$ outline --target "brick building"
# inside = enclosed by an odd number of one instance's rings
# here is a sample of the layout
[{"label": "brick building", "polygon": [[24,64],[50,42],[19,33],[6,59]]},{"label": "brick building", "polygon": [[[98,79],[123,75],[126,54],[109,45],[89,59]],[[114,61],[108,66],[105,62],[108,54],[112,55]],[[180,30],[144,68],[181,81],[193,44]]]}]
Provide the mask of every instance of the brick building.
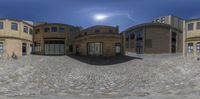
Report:
[{"label": "brick building", "polygon": [[152,54],[171,53],[181,53],[183,44],[182,31],[173,27],[172,26],[168,24],[158,23],[144,23],[146,24],[142,24],[131,27],[127,29],[123,32],[125,35],[125,41],[126,51],[132,52],[136,52],[138,54]]},{"label": "brick building", "polygon": [[85,29],[81,31],[80,30],[79,36],[76,37],[75,44],[75,50],[76,54],[84,55],[95,56],[114,56],[122,54],[124,54],[123,45],[123,35],[119,34],[119,32],[118,27],[106,26],[99,25],[97,26],[93,26]]}]

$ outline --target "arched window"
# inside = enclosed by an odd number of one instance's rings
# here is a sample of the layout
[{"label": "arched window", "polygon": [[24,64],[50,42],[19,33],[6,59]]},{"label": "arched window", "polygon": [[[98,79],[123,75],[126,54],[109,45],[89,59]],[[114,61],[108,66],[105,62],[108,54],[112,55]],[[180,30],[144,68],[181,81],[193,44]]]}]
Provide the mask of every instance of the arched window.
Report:
[{"label": "arched window", "polygon": [[200,43],[199,41],[196,45],[196,49],[199,54],[200,52]]}]

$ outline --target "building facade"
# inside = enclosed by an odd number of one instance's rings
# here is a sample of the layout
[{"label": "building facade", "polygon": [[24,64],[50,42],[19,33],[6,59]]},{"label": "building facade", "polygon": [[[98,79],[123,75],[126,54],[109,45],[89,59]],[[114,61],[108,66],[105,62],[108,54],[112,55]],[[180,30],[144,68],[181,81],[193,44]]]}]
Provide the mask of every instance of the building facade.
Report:
[{"label": "building facade", "polygon": [[193,19],[191,20],[186,20],[184,23],[184,53],[183,51],[184,55],[189,56],[199,57],[200,53],[200,19]]},{"label": "building facade", "polygon": [[180,30],[183,31],[183,19],[180,18],[175,16],[170,15],[168,16],[162,16],[154,19],[153,22],[154,23],[159,23],[168,24],[175,28]]},{"label": "building facade", "polygon": [[51,23],[40,23],[42,24],[37,24],[34,28],[35,33],[34,34],[33,38],[34,44],[34,54],[45,55],[60,55],[73,54],[73,47],[74,39],[76,35],[80,30],[80,28],[78,27],[73,26],[65,24]]},{"label": "building facade", "polygon": [[74,51],[76,54],[88,56],[114,56],[124,54],[123,41],[123,35],[119,34],[118,26],[116,27],[109,26],[105,26],[97,25],[99,26],[95,26],[87,28],[81,31],[80,32],[78,36],[76,37],[75,44],[75,51]]},{"label": "building facade", "polygon": [[183,48],[182,49],[183,44],[183,40],[182,35],[183,37],[182,31],[171,26],[167,24],[159,23],[144,23],[146,24],[142,24],[134,26],[130,28],[129,28],[123,32],[125,35],[125,41],[126,51],[131,52],[135,52],[138,54],[154,54],[171,53],[181,53]]},{"label": "building facade", "polygon": [[32,42],[33,26],[32,22],[20,20],[10,19],[0,19],[0,57],[6,58],[19,57],[23,56],[24,55],[29,55],[31,52],[32,46]]}]

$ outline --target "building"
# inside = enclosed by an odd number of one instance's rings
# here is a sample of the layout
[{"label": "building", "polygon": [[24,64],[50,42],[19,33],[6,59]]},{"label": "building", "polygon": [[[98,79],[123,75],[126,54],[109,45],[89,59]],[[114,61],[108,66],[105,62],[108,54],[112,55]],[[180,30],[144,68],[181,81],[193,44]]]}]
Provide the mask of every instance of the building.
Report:
[{"label": "building", "polygon": [[183,51],[184,55],[188,56],[192,56],[197,57],[200,55],[200,19],[193,19],[189,20],[186,20],[184,23],[184,53]]},{"label": "building", "polygon": [[76,35],[80,30],[80,28],[71,25],[55,23],[41,23],[36,25],[35,24],[34,30],[35,32],[33,37],[34,45],[34,54],[43,55],[60,55],[73,54],[73,45],[74,39]]},{"label": "building", "polygon": [[183,31],[183,19],[180,18],[176,16],[168,15],[170,16],[164,16],[156,18],[153,20],[153,23],[159,23],[168,24],[175,28],[180,30]]},{"label": "building", "polygon": [[183,48],[182,49],[183,43],[182,31],[176,28],[175,28],[168,24],[158,23],[144,23],[146,24],[142,24],[134,26],[129,28],[123,32],[125,35],[125,46],[126,46],[125,50],[129,52],[135,52],[138,54],[152,54],[171,53],[181,53]]},{"label": "building", "polygon": [[119,34],[119,30],[117,25],[117,27],[108,26],[98,25],[97,26],[93,26],[85,29],[81,31],[80,32],[78,36],[76,37],[75,44],[75,50],[76,54],[88,56],[114,56],[124,54],[123,41],[123,35]]},{"label": "building", "polygon": [[2,18],[1,20],[0,18],[0,57],[8,58],[15,57],[20,57],[24,55],[27,55],[31,53],[32,45],[32,41],[33,27],[32,22],[22,20],[10,19],[6,19]]}]

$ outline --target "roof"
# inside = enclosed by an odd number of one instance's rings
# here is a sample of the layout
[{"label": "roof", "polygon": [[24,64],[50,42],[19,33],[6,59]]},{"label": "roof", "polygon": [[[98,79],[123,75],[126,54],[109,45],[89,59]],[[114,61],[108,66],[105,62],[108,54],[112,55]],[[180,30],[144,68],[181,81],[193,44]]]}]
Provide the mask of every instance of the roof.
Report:
[{"label": "roof", "polygon": [[91,29],[100,28],[106,28],[104,27],[109,28],[117,28],[113,26],[103,25],[94,25],[96,26],[92,26],[84,29],[82,31]]},{"label": "roof", "polygon": [[200,18],[195,18],[197,19],[192,19],[186,20],[186,22],[193,21],[200,21]]},{"label": "roof", "polygon": [[43,23],[39,23],[37,24],[36,22],[35,27],[37,27],[45,25],[61,25],[65,26],[72,27],[76,28],[77,27],[72,25],[60,23],[53,23],[41,22]]},{"label": "roof", "polygon": [[33,26],[33,22],[31,21],[23,20],[17,19],[5,18],[0,18],[0,20],[9,20],[13,21],[22,22],[28,25]]},{"label": "roof", "polygon": [[156,26],[169,27],[174,28],[168,24],[158,23],[142,23],[144,24],[140,24],[130,27],[127,29],[121,32],[125,32],[130,31],[137,28],[145,27],[152,26]]}]

